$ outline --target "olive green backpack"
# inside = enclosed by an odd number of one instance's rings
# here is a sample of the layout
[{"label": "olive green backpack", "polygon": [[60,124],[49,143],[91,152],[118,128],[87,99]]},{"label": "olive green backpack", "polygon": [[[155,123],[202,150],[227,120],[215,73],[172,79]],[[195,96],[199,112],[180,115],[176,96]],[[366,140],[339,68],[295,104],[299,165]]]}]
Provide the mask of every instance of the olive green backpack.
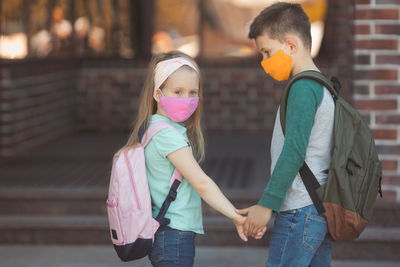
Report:
[{"label": "olive green backpack", "polygon": [[374,138],[368,126],[357,111],[338,95],[340,83],[334,76],[330,82],[322,73],[314,71],[305,71],[291,78],[283,91],[280,105],[281,109],[280,117],[283,133],[285,133],[285,118],[287,101],[291,85],[299,79],[311,79],[319,83],[328,89],[334,100],[335,106],[333,142],[334,144],[330,167],[328,171],[328,179],[326,184],[320,185],[305,162],[299,172],[305,186],[318,212],[326,217],[328,225],[329,232],[334,240],[343,241],[349,241],[358,237],[366,226],[372,215],[373,206],[378,194],[382,197],[381,185],[382,169],[375,146]]}]

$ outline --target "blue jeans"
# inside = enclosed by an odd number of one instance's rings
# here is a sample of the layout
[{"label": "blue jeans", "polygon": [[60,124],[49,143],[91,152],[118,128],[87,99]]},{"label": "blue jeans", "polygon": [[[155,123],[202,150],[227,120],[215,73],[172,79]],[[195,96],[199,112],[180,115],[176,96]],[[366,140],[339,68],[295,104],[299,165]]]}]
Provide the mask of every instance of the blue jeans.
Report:
[{"label": "blue jeans", "polygon": [[318,214],[313,204],[303,208],[282,212],[277,215],[271,237],[270,244],[269,255],[267,263],[267,267],[280,266],[288,266],[305,267],[309,266],[321,267],[330,266],[332,247],[332,241],[328,232],[326,219]]},{"label": "blue jeans", "polygon": [[156,233],[152,250],[149,256],[149,258],[153,266],[160,267],[189,267],[193,266],[195,254],[195,233],[190,231],[182,231],[171,228],[167,226],[168,227],[160,227]]}]

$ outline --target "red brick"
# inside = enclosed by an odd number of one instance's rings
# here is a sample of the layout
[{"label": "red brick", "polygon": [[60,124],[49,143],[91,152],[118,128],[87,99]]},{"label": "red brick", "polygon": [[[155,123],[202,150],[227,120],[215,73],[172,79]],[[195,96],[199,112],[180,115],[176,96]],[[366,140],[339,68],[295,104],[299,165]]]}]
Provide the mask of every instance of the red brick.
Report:
[{"label": "red brick", "polygon": [[397,160],[382,160],[382,166],[383,170],[390,171],[396,171],[397,169],[397,164],[398,166]]},{"label": "red brick", "polygon": [[357,34],[369,34],[371,33],[370,26],[371,25],[355,25],[354,28],[354,33]]},{"label": "red brick", "polygon": [[376,64],[391,64],[400,65],[400,55],[377,55],[376,58]]},{"label": "red brick", "polygon": [[358,20],[374,20],[372,19],[380,20],[378,19],[387,20],[397,20],[399,16],[399,11],[396,9],[356,9],[355,12],[355,19]]},{"label": "red brick", "polygon": [[354,87],[353,93],[355,94],[364,95],[368,95],[369,93],[369,86],[367,85],[358,85]]},{"label": "red brick", "polygon": [[355,58],[355,64],[364,65],[369,65],[370,63],[370,55],[356,55]]},{"label": "red brick", "polygon": [[375,94],[400,94],[400,86],[398,85],[379,85],[375,86]]},{"label": "red brick", "polygon": [[232,79],[236,81],[248,81],[252,80],[251,77],[252,79],[251,73],[247,72],[242,72],[244,73],[236,73],[232,74]]},{"label": "red brick", "polygon": [[400,155],[400,145],[377,145],[376,147],[379,154],[392,155]]},{"label": "red brick", "polygon": [[355,73],[355,78],[361,80],[397,80],[398,76],[398,71],[396,70],[356,70]]},{"label": "red brick", "polygon": [[354,103],[354,105],[357,109],[362,110],[390,110],[397,109],[397,100],[355,100]]},{"label": "red brick", "polygon": [[400,124],[400,115],[377,115],[376,118],[376,123],[379,124]]},{"label": "red brick", "polygon": [[375,139],[396,140],[397,140],[397,130],[393,129],[373,129],[372,132]]},{"label": "red brick", "polygon": [[400,0],[376,0],[376,4],[389,4],[400,5]]},{"label": "red brick", "polygon": [[400,176],[396,175],[383,175],[382,178],[382,184],[399,185],[400,185]]},{"label": "red brick", "polygon": [[365,49],[384,50],[397,50],[398,48],[398,41],[396,40],[355,40],[354,45],[356,49]]},{"label": "red brick", "polygon": [[400,33],[400,25],[376,25],[375,28],[375,32],[378,34],[388,34],[399,35]]},{"label": "red brick", "polygon": [[370,4],[370,0],[355,0],[355,4]]}]

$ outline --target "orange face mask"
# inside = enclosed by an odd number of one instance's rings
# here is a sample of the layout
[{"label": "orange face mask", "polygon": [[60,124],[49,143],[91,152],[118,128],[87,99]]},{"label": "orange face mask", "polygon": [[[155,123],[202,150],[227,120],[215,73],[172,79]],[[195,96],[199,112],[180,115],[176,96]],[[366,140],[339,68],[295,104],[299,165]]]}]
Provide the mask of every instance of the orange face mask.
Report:
[{"label": "orange face mask", "polygon": [[289,80],[292,64],[292,57],[285,54],[282,46],[282,48],[273,55],[265,60],[261,61],[261,64],[265,72],[269,75],[274,79],[278,81]]}]

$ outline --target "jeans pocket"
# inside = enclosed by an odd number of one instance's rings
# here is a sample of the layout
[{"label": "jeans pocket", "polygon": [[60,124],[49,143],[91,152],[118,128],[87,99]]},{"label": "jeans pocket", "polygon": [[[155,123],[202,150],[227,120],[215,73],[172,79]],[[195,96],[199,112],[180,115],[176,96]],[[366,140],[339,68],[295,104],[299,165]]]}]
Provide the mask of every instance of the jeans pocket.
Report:
[{"label": "jeans pocket", "polygon": [[157,263],[163,260],[165,252],[164,253],[165,247],[164,243],[165,239],[165,232],[158,232],[157,234],[156,232],[152,250],[150,254],[150,259],[152,263]]},{"label": "jeans pocket", "polygon": [[312,214],[307,214],[307,215],[304,226],[303,237],[303,246],[307,247],[313,254],[317,250],[324,240],[327,233],[327,223],[325,218],[321,216]]}]

